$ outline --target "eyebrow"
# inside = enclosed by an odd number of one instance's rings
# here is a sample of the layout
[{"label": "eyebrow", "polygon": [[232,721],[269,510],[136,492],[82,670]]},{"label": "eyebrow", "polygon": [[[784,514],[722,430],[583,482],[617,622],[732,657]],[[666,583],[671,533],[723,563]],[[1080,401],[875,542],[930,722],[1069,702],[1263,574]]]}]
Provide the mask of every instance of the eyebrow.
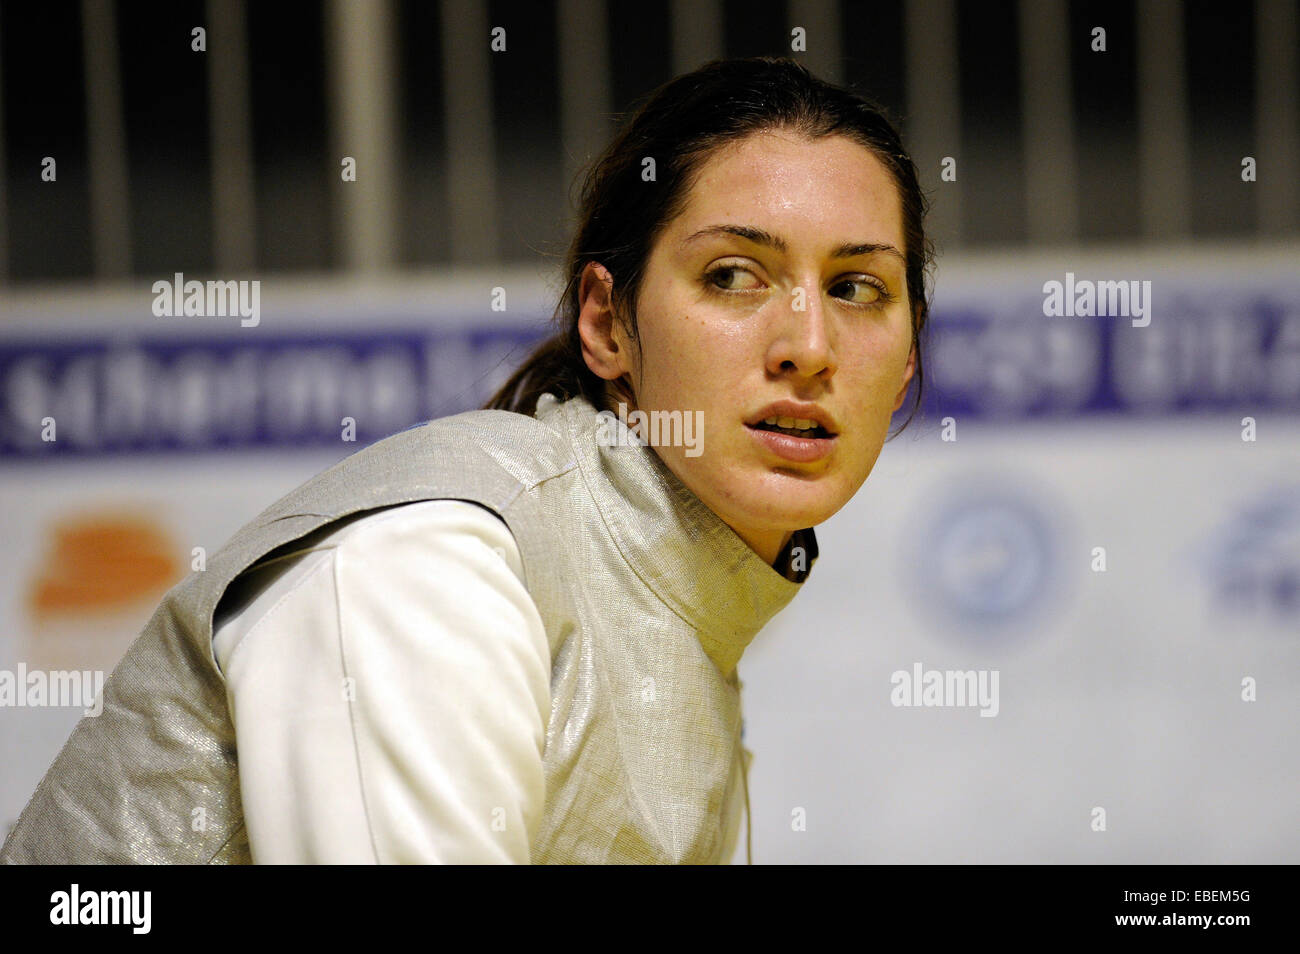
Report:
[{"label": "eyebrow", "polygon": [[[770,247],[784,254],[789,250],[785,240],[764,230],[751,226],[720,224],[705,227],[686,238],[682,244],[687,244],[702,237],[720,234],[730,234],[743,238],[760,245]],[[896,256],[905,263],[905,257],[899,249],[889,243],[853,243],[849,242],[836,247],[831,254],[831,258],[847,258],[879,252],[885,252]]]}]

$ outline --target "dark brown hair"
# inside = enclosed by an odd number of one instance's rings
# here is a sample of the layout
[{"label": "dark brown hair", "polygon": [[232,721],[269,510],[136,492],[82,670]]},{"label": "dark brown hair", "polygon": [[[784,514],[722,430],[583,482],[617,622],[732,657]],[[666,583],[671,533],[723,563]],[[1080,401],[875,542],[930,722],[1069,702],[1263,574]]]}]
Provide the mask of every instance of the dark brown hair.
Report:
[{"label": "dark brown hair", "polygon": [[[634,341],[637,336],[635,305],[649,254],[665,226],[683,210],[691,188],[705,162],[720,147],[766,130],[787,129],[813,139],[840,134],[864,146],[883,163],[897,186],[901,202],[908,299],[913,311],[913,342],[917,356],[912,391],[915,398],[904,428],[920,405],[923,380],[921,341],[929,310],[927,279],[934,251],[923,230],[928,203],[919,186],[915,167],[884,111],[851,90],[822,81],[793,59],[772,57],[715,60],[654,90],[589,169],[582,187],[579,225],[565,257],[566,284],[553,316],[554,334],[535,349],[484,407],[533,414],[540,394],[550,391],[561,400],[580,394],[598,409],[613,407],[610,392],[622,386],[593,374],[583,359],[578,326],[580,280],[586,263],[594,261],[606,267],[613,279],[612,302]],[[655,181],[642,180],[645,159],[654,158]]]}]

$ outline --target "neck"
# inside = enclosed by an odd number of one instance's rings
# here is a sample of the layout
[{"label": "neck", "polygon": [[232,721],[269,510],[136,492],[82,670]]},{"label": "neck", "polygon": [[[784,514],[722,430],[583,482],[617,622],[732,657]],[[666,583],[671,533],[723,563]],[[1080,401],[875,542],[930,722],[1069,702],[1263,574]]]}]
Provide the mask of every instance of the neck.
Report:
[{"label": "neck", "polygon": [[770,566],[775,566],[777,560],[793,535],[793,531],[774,531],[756,534],[733,527],[739,537]]}]

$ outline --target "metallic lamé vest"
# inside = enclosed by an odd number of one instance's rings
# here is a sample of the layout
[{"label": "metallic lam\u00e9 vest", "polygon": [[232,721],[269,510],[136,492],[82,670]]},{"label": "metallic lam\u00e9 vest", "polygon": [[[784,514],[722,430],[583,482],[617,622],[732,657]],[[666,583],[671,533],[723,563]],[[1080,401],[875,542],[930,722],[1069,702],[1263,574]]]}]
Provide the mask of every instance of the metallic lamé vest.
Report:
[{"label": "metallic lam\u00e9 vest", "polygon": [[715,863],[729,861],[744,804],[737,662],[756,632],[797,593],[817,552],[812,529],[797,532],[775,571],[677,479],[652,449],[640,444],[616,421],[622,444],[611,443],[594,408],[581,397],[562,402],[544,394],[535,417],[502,411],[472,411],[426,423],[382,440],[324,471],[268,508],[169,593],[105,684],[102,714],[82,719],[40,784],[0,852],[4,863],[247,862],[253,859],[241,811],[236,738],[211,644],[213,612],[226,589],[248,566],[311,543],[306,537],[349,515],[408,502],[449,497],[481,503],[504,519],[520,548],[524,581],[545,625],[552,661],[551,706],[544,751],[545,807],[530,855],[538,863]]}]

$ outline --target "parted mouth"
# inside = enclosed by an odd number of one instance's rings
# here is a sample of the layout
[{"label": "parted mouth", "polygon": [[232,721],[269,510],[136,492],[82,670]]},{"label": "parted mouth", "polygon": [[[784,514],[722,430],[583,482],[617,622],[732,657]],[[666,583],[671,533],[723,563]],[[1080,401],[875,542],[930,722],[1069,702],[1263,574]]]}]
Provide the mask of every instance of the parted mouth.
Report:
[{"label": "parted mouth", "polygon": [[[827,439],[834,436],[819,424],[806,420],[783,418],[771,418],[746,427],[757,430],[767,430],[808,439]],[[794,423],[783,423],[792,421]]]},{"label": "parted mouth", "polygon": [[783,400],[768,405],[747,419],[746,426],[756,429],[777,431],[807,438],[829,438],[838,435],[839,429],[834,418],[819,405],[787,400]]}]

